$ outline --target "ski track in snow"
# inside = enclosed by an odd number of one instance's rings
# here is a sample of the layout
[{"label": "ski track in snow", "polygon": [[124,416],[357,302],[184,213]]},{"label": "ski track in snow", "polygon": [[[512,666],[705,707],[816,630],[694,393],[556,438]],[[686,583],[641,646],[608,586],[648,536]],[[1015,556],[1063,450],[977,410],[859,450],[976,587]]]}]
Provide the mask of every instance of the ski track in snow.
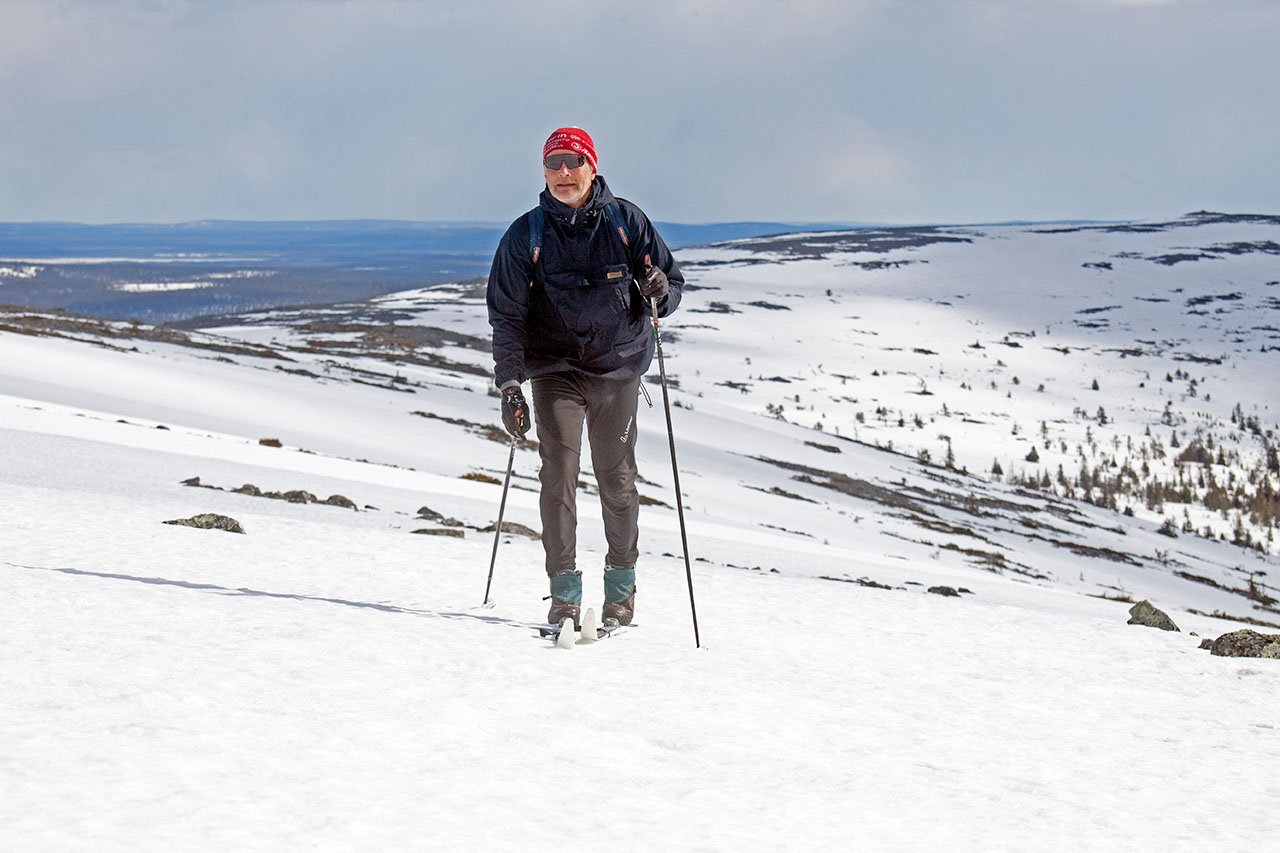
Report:
[{"label": "ski track in snow", "polygon": [[[695,649],[673,509],[644,507],[636,631],[595,645],[559,651],[528,627],[545,611],[541,545],[516,534],[502,536],[491,609],[479,608],[493,539],[469,528],[462,540],[412,535],[420,505],[479,527],[495,518],[500,487],[457,477],[503,464],[501,447],[438,421],[404,416],[412,408],[478,421],[495,419],[481,381],[455,377],[402,403],[381,391],[225,364],[159,344],[128,355],[69,342],[0,335],[0,822],[0,849],[534,849],[584,843],[620,849],[1112,850],[1117,848],[1266,850],[1278,834],[1277,662],[1210,657],[1193,636],[1125,625],[1127,604],[1080,595],[1113,578],[1163,602],[1183,631],[1213,638],[1240,625],[1180,609],[1245,608],[1218,591],[1144,567],[1094,564],[1045,545],[1028,545],[1023,557],[1054,568],[1052,582],[979,570],[945,549],[879,534],[912,529],[881,509],[804,485],[750,454],[840,468],[857,454],[857,474],[880,484],[918,475],[910,461],[850,446],[843,458],[799,445],[795,426],[743,415],[729,433],[735,396],[695,398],[687,374],[678,418],[703,649]],[[594,496],[582,493],[580,557],[589,605],[599,604],[603,548]],[[642,492],[670,501],[660,411],[642,423]],[[348,495],[363,511],[298,504],[180,485],[197,474],[205,484]],[[534,453],[521,450],[506,519],[537,528]],[[227,513],[244,523],[245,536],[161,524],[201,512]],[[1172,544],[1197,566],[1229,561],[1227,547],[1183,538]],[[811,508],[748,488],[775,485],[825,501]],[[821,575],[875,578],[891,591],[818,579]],[[924,593],[934,583],[972,589],[958,600]],[[698,330],[686,329],[677,347],[689,360]],[[280,433],[285,449],[260,447],[256,439]],[[1128,539],[1154,536],[1136,520]]]}]

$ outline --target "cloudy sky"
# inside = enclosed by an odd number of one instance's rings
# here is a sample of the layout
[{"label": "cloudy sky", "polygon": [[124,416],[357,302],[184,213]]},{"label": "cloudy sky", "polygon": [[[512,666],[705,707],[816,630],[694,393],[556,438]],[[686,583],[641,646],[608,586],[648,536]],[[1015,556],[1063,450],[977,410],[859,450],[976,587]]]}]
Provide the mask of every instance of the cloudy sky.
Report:
[{"label": "cloudy sky", "polygon": [[691,222],[755,219],[800,221],[965,222],[1023,219],[1164,217],[1198,209],[1280,213],[1280,3],[1275,0],[578,0],[449,0],[0,0],[0,220],[173,221],[214,218],[267,219],[399,218],[508,221],[532,205],[541,186],[540,143],[557,124],[577,124],[591,131],[612,188],[660,219]]}]

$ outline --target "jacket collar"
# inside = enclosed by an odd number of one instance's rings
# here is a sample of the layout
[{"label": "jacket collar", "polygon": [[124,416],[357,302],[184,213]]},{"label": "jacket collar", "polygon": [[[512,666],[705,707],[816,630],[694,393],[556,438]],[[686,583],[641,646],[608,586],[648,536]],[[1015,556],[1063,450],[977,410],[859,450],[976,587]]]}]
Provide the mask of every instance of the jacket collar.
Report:
[{"label": "jacket collar", "polygon": [[571,208],[558,200],[546,188],[540,193],[539,206],[548,214],[566,224],[572,225],[586,221],[594,221],[605,205],[615,200],[604,178],[598,174],[593,177],[591,198],[579,209]]}]

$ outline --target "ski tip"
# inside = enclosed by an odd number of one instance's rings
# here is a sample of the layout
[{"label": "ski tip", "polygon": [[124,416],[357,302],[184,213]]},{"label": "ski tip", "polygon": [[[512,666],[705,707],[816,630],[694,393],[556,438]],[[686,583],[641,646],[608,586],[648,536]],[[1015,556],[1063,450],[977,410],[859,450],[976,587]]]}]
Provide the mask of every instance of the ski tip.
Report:
[{"label": "ski tip", "polygon": [[599,639],[599,634],[600,624],[594,608],[587,608],[581,621],[581,625],[579,643],[586,643],[594,642]]},{"label": "ski tip", "polygon": [[567,617],[561,621],[559,631],[555,641],[558,648],[569,648],[573,647],[575,634],[573,620],[571,617]]}]

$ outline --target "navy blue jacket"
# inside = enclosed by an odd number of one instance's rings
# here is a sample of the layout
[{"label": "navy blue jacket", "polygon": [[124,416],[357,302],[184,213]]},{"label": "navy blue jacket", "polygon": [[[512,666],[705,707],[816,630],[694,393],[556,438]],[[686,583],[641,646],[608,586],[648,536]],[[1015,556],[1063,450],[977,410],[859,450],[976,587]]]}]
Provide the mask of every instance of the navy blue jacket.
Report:
[{"label": "navy blue jacket", "polygon": [[648,370],[654,353],[654,333],[646,304],[633,280],[643,272],[645,260],[664,271],[671,286],[668,295],[657,304],[660,318],[670,315],[680,303],[684,281],[672,255],[645,214],[628,200],[618,199],[629,243],[628,247],[611,227],[603,205],[614,199],[603,177],[596,175],[588,204],[575,210],[558,201],[545,188],[539,199],[545,222],[538,260],[532,258],[528,214],[514,221],[503,236],[494,259],[488,283],[487,299],[497,386],[555,372],[574,371],[610,379],[637,378]]}]

